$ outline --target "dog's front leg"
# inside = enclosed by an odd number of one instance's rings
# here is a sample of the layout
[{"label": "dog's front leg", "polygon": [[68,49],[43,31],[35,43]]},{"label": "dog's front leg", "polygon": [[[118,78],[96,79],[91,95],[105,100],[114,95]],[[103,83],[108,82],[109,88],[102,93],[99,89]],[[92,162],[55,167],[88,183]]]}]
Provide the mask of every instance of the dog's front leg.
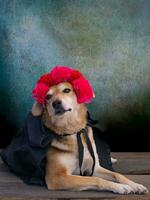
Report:
[{"label": "dog's front leg", "polygon": [[94,172],[93,176],[100,177],[104,178],[105,179],[121,183],[121,184],[125,184],[128,185],[133,188],[134,193],[136,193],[143,194],[148,193],[148,189],[142,185],[140,184],[138,184],[130,180],[123,175],[115,172],[113,172],[104,168],[100,166],[96,166]]},{"label": "dog's front leg", "polygon": [[55,181],[46,181],[48,189],[53,190],[73,190],[77,191],[90,189],[91,190],[97,190],[102,191],[100,190],[110,191],[115,192],[113,193],[126,194],[133,193],[133,189],[129,186],[124,184],[121,184],[113,182],[96,177],[92,177],[69,175],[65,175],[61,176],[55,176]]}]

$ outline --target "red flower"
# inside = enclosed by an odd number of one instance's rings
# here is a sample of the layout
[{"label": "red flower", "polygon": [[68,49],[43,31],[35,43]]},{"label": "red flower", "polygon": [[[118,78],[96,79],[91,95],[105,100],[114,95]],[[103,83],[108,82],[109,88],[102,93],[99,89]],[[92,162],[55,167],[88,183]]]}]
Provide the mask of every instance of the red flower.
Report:
[{"label": "red flower", "polygon": [[43,83],[37,83],[37,84],[33,90],[32,93],[34,99],[38,102],[44,104],[45,102],[45,98],[47,93],[49,89],[49,86]]},{"label": "red flower", "polygon": [[94,93],[90,84],[88,80],[86,80],[84,76],[77,70],[75,70],[66,66],[56,66],[56,67],[52,69],[52,71],[41,76],[37,82],[37,84],[35,88],[33,89],[32,94],[34,99],[40,103],[44,104],[45,102],[45,98],[48,91],[51,86],[58,84],[62,82],[67,82],[71,83],[74,90],[76,92],[77,98],[78,103],[89,103],[92,99],[94,97]]},{"label": "red flower", "polygon": [[69,78],[70,77],[73,70],[73,69],[70,68],[66,66],[57,66],[50,72],[51,76],[51,77],[54,83],[57,84],[63,82],[67,82]]},{"label": "red flower", "polygon": [[49,73],[45,73],[47,74],[42,75],[37,82],[38,83],[43,83],[49,85],[49,86],[53,85],[52,78],[51,79],[51,74]]},{"label": "red flower", "polygon": [[80,78],[84,78],[84,76],[77,70],[72,70],[72,72],[68,80],[70,82],[74,81],[75,80]]},{"label": "red flower", "polygon": [[77,97],[78,104],[79,103],[89,103],[92,99],[94,97],[94,93],[91,86],[90,85],[88,80],[81,78],[77,79],[72,82],[72,85],[76,93]]}]

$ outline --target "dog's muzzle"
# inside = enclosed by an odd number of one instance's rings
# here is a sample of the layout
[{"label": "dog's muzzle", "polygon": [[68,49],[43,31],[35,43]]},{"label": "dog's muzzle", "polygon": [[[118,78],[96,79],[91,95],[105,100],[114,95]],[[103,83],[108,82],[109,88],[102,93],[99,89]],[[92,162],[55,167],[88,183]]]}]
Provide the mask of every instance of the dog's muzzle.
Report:
[{"label": "dog's muzzle", "polygon": [[62,107],[62,102],[59,100],[57,100],[53,102],[52,105],[55,111],[55,115],[61,115],[68,111],[69,111],[73,110],[70,108],[66,110],[67,109],[64,109],[63,105]]}]

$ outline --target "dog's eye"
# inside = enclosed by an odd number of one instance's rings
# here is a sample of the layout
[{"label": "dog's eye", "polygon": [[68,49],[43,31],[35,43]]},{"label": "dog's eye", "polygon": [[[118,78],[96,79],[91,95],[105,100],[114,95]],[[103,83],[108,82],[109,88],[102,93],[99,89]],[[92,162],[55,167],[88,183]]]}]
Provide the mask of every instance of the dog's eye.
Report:
[{"label": "dog's eye", "polygon": [[62,91],[65,93],[69,93],[71,90],[72,89],[66,88]]},{"label": "dog's eye", "polygon": [[51,99],[52,95],[50,94],[49,93],[46,97],[46,101],[47,100]]}]

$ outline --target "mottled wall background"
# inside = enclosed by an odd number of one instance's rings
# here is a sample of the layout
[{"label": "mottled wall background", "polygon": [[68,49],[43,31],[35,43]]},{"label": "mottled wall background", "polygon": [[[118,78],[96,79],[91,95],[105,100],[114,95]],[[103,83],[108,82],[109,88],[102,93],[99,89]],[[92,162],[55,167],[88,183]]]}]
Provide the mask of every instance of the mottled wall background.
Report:
[{"label": "mottled wall background", "polygon": [[1,115],[17,127],[21,126],[33,102],[31,95],[31,91],[34,86],[35,82],[40,75],[50,70],[53,66],[60,65],[67,65],[81,70],[89,79],[95,89],[96,98],[88,107],[94,117],[99,120],[99,125],[103,131],[113,130],[117,133],[121,134],[126,131],[135,134],[136,130],[143,130],[149,133],[150,123],[150,0],[144,0],[70,0],[0,0],[0,40],[1,44],[0,51],[0,109]]}]

